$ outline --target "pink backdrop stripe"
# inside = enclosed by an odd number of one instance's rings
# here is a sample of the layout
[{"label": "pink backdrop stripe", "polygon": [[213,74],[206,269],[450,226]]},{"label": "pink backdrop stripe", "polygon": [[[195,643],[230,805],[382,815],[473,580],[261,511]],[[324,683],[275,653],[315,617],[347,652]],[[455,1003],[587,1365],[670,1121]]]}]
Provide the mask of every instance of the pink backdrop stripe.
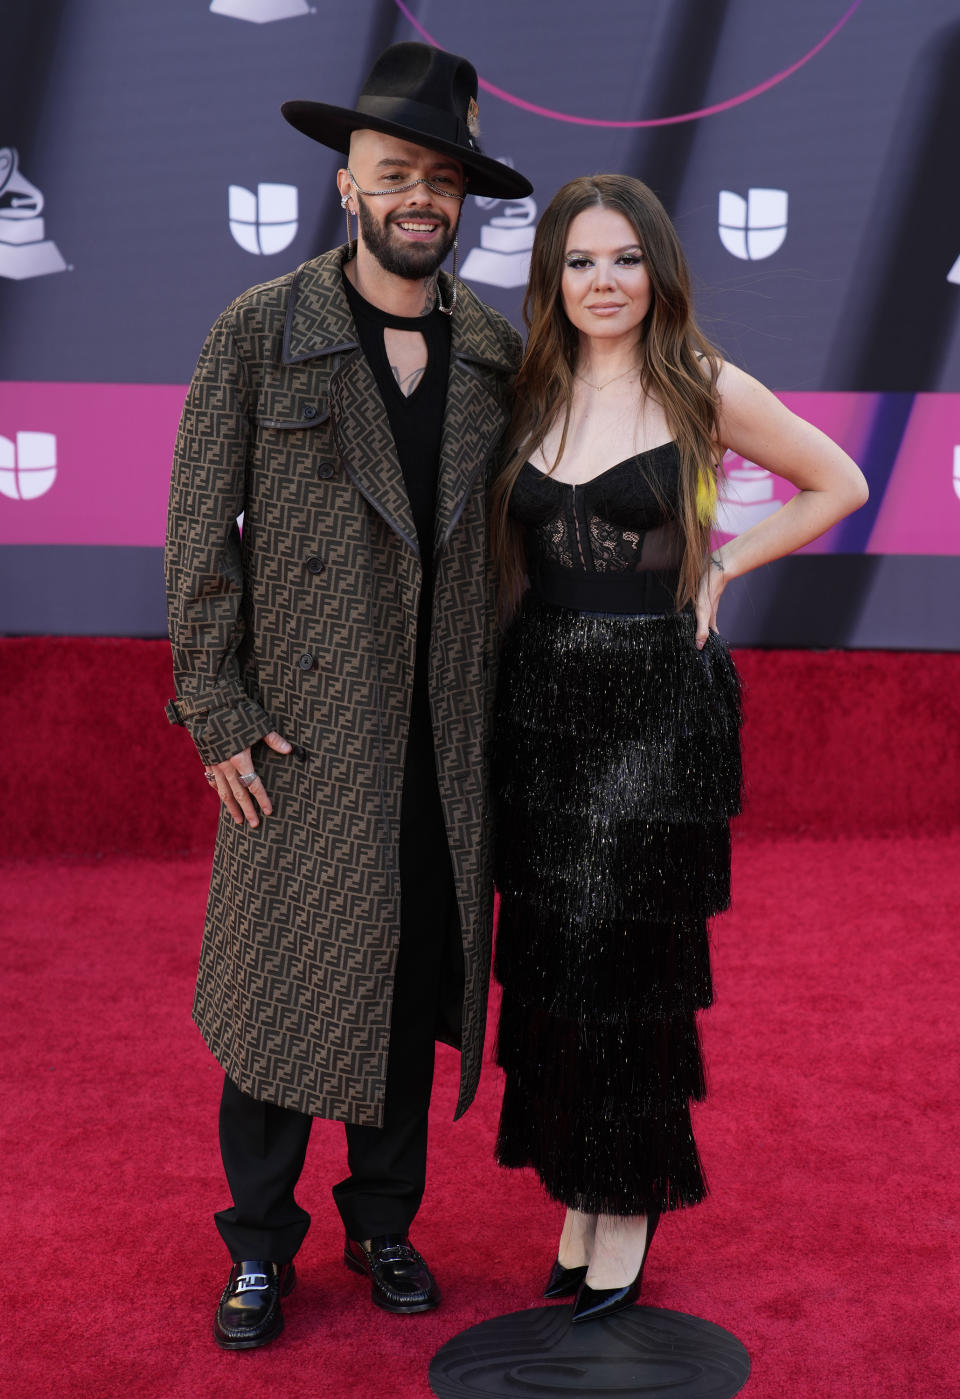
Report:
[{"label": "pink backdrop stripe", "polygon": [[[812,423],[837,442],[859,463],[863,463],[879,395],[866,393],[784,392],[777,395],[782,402],[796,414]],[[768,484],[772,489],[772,501],[784,503],[797,493],[795,488],[783,478],[770,474]],[[835,550],[838,531],[829,531],[800,552],[807,553],[829,553]],[[731,489],[736,490],[736,473],[743,465],[743,458],[731,455],[724,461]],[[721,540],[730,536],[719,530],[717,535]]]},{"label": "pink backdrop stripe", "polygon": [[[788,408],[820,429],[844,448],[852,458],[860,464],[865,464],[866,449],[875,415],[881,396],[877,394],[828,392],[785,392],[778,395]],[[839,530],[830,530],[799,552],[806,554],[818,554],[834,552]],[[792,488],[777,477],[777,494],[786,500],[795,493]]]},{"label": "pink backdrop stripe", "polygon": [[960,551],[960,478],[955,477],[955,460],[960,444],[960,394],[917,394],[893,473],[890,478],[868,546],[869,553],[957,555]]},{"label": "pink backdrop stripe", "polygon": [[[137,385],[0,382],[0,437],[15,444],[20,433],[50,433],[56,438],[56,476],[48,490],[33,499],[11,499],[8,493],[0,494],[0,544],[37,545],[163,546],[171,454],[186,388],[178,385]],[[960,554],[960,499],[954,479],[954,452],[960,445],[960,395],[925,394],[917,396],[870,541],[869,552],[897,554]],[[779,395],[786,405],[839,442],[855,460],[862,462],[880,395],[852,393],[790,392]],[[795,490],[775,475],[770,479],[774,501],[788,500]],[[837,547],[831,532],[807,547],[809,553],[827,553]],[[731,474],[743,465],[740,458],[730,457],[725,465]],[[11,474],[0,454],[4,485],[9,489]]]},{"label": "pink backdrop stripe", "polygon": [[[960,448],[960,394],[918,394],[880,505],[867,553],[918,555],[960,555],[960,483],[955,474],[960,468],[954,461]],[[837,442],[870,473],[866,450],[874,418],[882,395],[863,393],[788,392],[778,395],[789,408],[818,427]],[[801,552],[808,553],[835,552],[841,528],[828,532]],[[774,476],[771,482],[775,501],[784,502],[796,492],[786,481]],[[742,459],[730,456],[725,464],[735,486],[735,475]]]},{"label": "pink backdrop stripe", "polygon": [[98,545],[163,546],[172,450],[186,390],[184,386],[45,382],[0,382],[0,436],[16,443],[18,432],[52,433],[56,438],[57,475],[50,489],[35,499],[15,500],[0,494],[0,543],[24,545]]}]

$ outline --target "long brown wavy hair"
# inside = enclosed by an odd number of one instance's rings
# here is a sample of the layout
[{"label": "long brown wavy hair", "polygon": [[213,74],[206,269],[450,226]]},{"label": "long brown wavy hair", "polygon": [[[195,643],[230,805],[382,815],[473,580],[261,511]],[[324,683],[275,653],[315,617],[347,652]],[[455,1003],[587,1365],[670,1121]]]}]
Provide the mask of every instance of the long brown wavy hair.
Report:
[{"label": "long brown wavy hair", "polygon": [[506,437],[505,465],[493,483],[491,505],[492,546],[499,576],[501,616],[508,617],[519,601],[524,585],[525,565],[520,531],[507,513],[513,488],[522,466],[542,444],[549,429],[562,413],[562,433],[554,470],[563,454],[570,422],[574,377],[579,351],[579,333],[564,313],[560,288],[569,229],[574,218],[589,207],[602,206],[624,215],[635,231],[652,287],[651,306],[641,325],[638,352],[641,391],[660,401],[681,458],[678,520],[684,541],[676,606],[681,607],[696,596],[708,556],[722,452],[719,445],[717,379],[721,356],[698,329],[693,317],[689,270],[673,224],[655,194],[639,180],[616,173],[576,178],[561,188],[543,213],[535,237],[523,314],[529,333],[525,354],[517,376],[514,414]]}]

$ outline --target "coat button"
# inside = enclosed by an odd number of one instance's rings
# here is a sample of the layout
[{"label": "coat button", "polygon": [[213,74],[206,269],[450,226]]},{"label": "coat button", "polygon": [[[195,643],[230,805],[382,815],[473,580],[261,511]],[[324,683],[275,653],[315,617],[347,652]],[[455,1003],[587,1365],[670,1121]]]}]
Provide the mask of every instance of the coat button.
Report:
[{"label": "coat button", "polygon": [[306,419],[312,419],[316,417],[318,411],[315,405],[309,404],[304,407],[302,416]]},{"label": "coat button", "polygon": [[311,556],[306,559],[306,567],[311,574],[318,575],[322,574],[326,567],[325,561],[319,556]]},{"label": "coat button", "polygon": [[302,745],[294,744],[291,750],[293,756],[299,761],[304,761],[306,757],[306,750]]},{"label": "coat button", "polygon": [[334,475],[334,469],[332,465],[328,463],[323,463],[318,466],[317,474],[320,479],[331,479]]},{"label": "coat button", "polygon": [[315,664],[315,657],[310,653],[304,653],[299,657],[298,664],[299,668],[305,671],[312,669]]}]

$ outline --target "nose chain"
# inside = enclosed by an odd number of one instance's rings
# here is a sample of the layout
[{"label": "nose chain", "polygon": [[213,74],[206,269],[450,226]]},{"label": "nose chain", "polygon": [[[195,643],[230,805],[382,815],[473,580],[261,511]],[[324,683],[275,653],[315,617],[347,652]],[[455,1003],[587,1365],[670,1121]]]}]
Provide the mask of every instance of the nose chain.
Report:
[{"label": "nose chain", "polygon": [[[347,170],[357,192],[366,196],[383,196],[405,192],[415,188],[420,184],[425,184],[430,191],[441,197],[455,199],[463,203],[467,194],[458,194],[452,191],[439,188],[424,177],[402,186],[387,190],[373,191],[362,189],[348,164]],[[443,315],[452,316],[457,300],[457,273],[458,237],[455,232],[453,247],[453,271],[452,276],[453,288],[450,306],[444,306],[440,292],[439,281],[436,286],[437,308]],[[347,197],[345,194],[340,202],[346,209]],[[349,242],[349,213],[347,217],[348,238]]]},{"label": "nose chain", "polygon": [[440,187],[423,177],[405,185],[397,186],[389,189],[376,191],[364,189],[360,185],[349,166],[347,166],[348,173],[357,191],[366,196],[386,196],[409,191],[423,183],[432,192],[440,197],[452,199],[462,202],[466,199],[466,194],[459,194],[451,190]]}]

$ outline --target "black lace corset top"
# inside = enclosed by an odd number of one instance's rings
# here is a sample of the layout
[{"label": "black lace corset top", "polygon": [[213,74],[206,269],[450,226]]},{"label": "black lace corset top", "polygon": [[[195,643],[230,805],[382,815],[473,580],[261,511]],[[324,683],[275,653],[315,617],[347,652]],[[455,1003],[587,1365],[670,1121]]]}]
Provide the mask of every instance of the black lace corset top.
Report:
[{"label": "black lace corset top", "polygon": [[526,462],[518,477],[511,496],[510,515],[522,528],[531,591],[544,602],[577,610],[635,614],[673,612],[682,550],[682,536],[678,518],[680,452],[672,441],[621,462],[581,484],[562,483]]}]

